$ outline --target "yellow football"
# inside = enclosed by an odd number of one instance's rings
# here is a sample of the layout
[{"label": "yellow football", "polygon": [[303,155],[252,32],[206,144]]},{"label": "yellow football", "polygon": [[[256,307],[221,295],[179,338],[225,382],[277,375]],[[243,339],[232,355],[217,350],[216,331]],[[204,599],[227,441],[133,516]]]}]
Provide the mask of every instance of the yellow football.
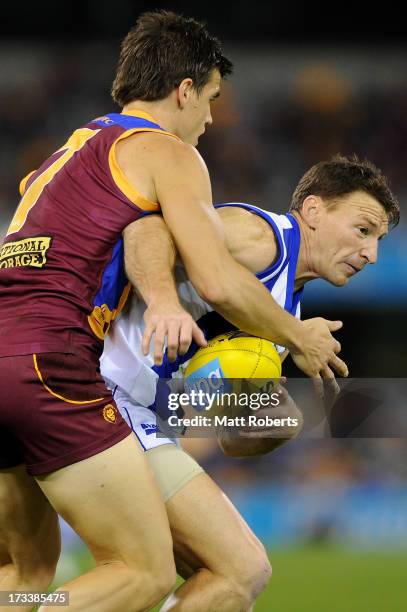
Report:
[{"label": "yellow football", "polygon": [[270,341],[238,331],[235,331],[220,335],[209,341],[207,346],[198,350],[189,362],[185,372],[185,378],[192,378],[209,379],[216,378],[228,378],[245,379],[249,378],[262,379],[277,379],[281,377],[281,361],[274,344]]},{"label": "yellow football", "polygon": [[[270,392],[274,387],[275,381],[281,377],[281,361],[273,342],[238,331],[220,335],[211,340],[206,347],[199,349],[191,359],[185,371],[185,390],[190,393],[204,393],[200,396],[200,402],[197,406],[197,410],[211,410],[208,414],[214,415],[229,409],[229,414],[238,414],[245,411],[250,397],[262,390]],[[209,401],[210,396],[216,398]]]}]

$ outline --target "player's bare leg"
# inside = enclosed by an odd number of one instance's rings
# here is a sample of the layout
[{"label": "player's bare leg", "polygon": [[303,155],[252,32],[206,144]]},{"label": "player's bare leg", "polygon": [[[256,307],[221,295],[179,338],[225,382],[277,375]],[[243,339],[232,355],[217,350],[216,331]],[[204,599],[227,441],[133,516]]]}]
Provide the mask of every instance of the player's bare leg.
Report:
[{"label": "player's bare leg", "polygon": [[174,542],[174,549],[179,571],[188,579],[165,603],[161,610],[167,612],[213,612],[221,610],[225,612],[248,612],[257,596],[266,586],[271,576],[271,568],[264,548],[226,496],[207,474],[200,474],[194,478],[172,497],[166,504]]},{"label": "player's bare leg", "polygon": [[[62,586],[58,589],[69,591],[70,601],[69,611],[75,612],[116,612],[120,610],[132,612],[150,609],[172,589],[176,576],[171,537],[164,503],[149,466],[134,435],[130,435],[119,443],[94,456],[37,479],[44,492],[56,509],[82,538],[92,552],[96,562],[94,569]],[[60,607],[49,606],[40,609],[46,612],[57,612]]]},{"label": "player's bare leg", "polygon": [[[60,536],[57,515],[33,478],[28,476],[23,466],[0,470],[0,591],[35,591],[46,592],[53,579],[60,552]],[[21,612],[27,612],[32,609],[33,603],[26,606],[20,604],[18,608]],[[6,606],[1,609],[10,612],[15,610],[15,606],[11,607]]]}]

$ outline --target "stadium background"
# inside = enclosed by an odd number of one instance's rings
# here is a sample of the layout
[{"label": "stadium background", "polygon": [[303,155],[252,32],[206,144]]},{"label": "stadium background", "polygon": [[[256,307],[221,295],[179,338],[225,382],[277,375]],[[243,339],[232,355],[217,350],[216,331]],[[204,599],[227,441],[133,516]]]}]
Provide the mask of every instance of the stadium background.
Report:
[{"label": "stadium background", "polygon": [[[304,315],[343,319],[345,325],[339,336],[352,377],[406,377],[407,227],[405,218],[407,189],[407,49],[402,18],[393,7],[391,12],[376,14],[367,7],[329,6],[267,2],[240,2],[198,6],[176,3],[84,0],[80,2],[3,4],[0,46],[1,79],[0,84],[0,236],[4,232],[18,200],[17,191],[19,180],[66,140],[66,135],[88,119],[115,109],[108,96],[120,40],[143,9],[171,8],[207,21],[210,29],[225,41],[224,47],[235,63],[235,74],[214,106],[214,127],[208,130],[199,147],[208,164],[213,181],[214,201],[247,201],[278,212],[286,210],[296,182],[310,165],[335,153],[356,154],[374,161],[389,177],[401,203],[402,222],[382,244],[379,263],[340,291],[315,281],[305,289]],[[407,444],[405,439],[299,440],[260,460],[226,460],[210,441],[195,442],[195,452],[212,476],[223,487],[270,550],[275,575],[268,590],[256,606],[256,610],[369,612],[406,609],[405,577],[407,562]],[[64,550],[56,580],[73,575],[90,561],[84,547],[64,525]],[[296,371],[289,365],[286,371],[291,376]]]}]

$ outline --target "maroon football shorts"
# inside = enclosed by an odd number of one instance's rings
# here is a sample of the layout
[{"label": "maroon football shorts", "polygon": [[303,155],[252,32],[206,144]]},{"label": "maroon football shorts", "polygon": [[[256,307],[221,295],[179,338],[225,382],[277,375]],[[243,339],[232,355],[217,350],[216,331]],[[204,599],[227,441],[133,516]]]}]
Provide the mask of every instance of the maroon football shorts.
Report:
[{"label": "maroon football shorts", "polygon": [[131,431],[119,412],[111,394],[100,374],[98,361],[72,354],[48,353],[0,358],[0,470],[24,463],[30,475],[46,474],[94,455],[114,445],[129,435]]}]

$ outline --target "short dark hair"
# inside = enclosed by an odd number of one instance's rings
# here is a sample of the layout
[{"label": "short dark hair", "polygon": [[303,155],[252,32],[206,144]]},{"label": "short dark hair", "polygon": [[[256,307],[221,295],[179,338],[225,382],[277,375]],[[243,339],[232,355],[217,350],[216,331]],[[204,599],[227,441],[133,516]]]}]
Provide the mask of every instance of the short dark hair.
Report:
[{"label": "short dark hair", "polygon": [[364,191],[373,197],[382,205],[386,212],[390,223],[396,226],[399,221],[400,213],[399,202],[390,189],[388,180],[374,164],[366,160],[360,161],[356,155],[349,157],[337,155],[327,161],[319,162],[307,171],[300,180],[293,194],[291,203],[290,210],[300,210],[306,197],[316,195],[328,200],[332,200],[358,190]]},{"label": "short dark hair", "polygon": [[213,70],[218,69],[222,78],[232,73],[232,62],[223,55],[219,40],[209,35],[204,24],[198,22],[192,18],[187,18],[169,11],[146,12],[139,17],[135,25],[123,40],[116,76],[112,88],[112,97],[121,107],[133,100],[151,101],[164,99],[186,78],[192,78],[194,89],[199,93],[209,80]]}]

